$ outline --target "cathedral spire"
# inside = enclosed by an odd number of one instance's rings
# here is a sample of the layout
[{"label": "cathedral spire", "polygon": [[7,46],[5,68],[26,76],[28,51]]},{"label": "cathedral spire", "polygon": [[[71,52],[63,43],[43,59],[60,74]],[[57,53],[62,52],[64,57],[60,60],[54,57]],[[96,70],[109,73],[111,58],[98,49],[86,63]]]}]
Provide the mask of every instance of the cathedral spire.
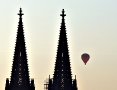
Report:
[{"label": "cathedral spire", "polygon": [[33,81],[32,79],[30,84],[30,80],[28,68],[28,61],[26,51],[25,40],[23,26],[22,18],[23,12],[22,14],[22,9],[20,8],[19,12],[18,16],[19,14],[19,22],[17,34],[15,48],[13,60],[11,75],[10,82],[9,81],[7,78],[6,84],[7,82],[6,86],[6,90],[34,90],[34,79]]},{"label": "cathedral spire", "polygon": [[77,85],[76,80],[76,76],[74,80],[72,79],[72,75],[71,71],[70,62],[69,53],[67,39],[65,21],[64,19],[66,15],[64,9],[62,10],[62,14],[59,15],[62,16],[62,21],[60,29],[59,41],[58,42],[57,54],[56,59],[54,72],[53,77],[52,79],[49,78],[48,88],[45,90],[77,90],[77,86],[76,83]]},{"label": "cathedral spire", "polygon": [[71,90],[72,88],[72,76],[71,72],[70,61],[68,47],[67,39],[66,30],[64,17],[67,15],[63,13],[65,12],[63,8],[62,13],[60,16],[62,16],[62,21],[60,31],[60,33],[58,47],[56,60],[55,64],[55,68],[53,80],[53,84],[55,84],[56,88],[59,88],[55,90]]},{"label": "cathedral spire", "polygon": [[[64,19],[66,15],[64,9],[62,10],[62,14],[59,15],[62,16],[62,21],[60,29],[59,41],[58,43],[57,54],[56,59],[54,72],[52,82],[52,84],[49,83],[48,86],[48,90],[74,90],[73,87],[72,75],[71,71],[70,62],[69,53],[67,39],[66,30],[65,21]],[[77,90],[76,88],[75,90]]]}]

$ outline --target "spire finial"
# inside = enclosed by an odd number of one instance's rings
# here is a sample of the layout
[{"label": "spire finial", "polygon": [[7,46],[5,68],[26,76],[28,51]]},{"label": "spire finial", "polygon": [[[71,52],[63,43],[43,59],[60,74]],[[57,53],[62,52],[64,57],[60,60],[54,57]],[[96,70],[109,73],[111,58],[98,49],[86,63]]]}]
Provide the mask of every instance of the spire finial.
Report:
[{"label": "spire finial", "polygon": [[20,17],[21,19],[22,15],[24,15],[22,12],[22,11],[21,7],[18,14]]},{"label": "spire finial", "polygon": [[63,20],[66,15],[67,14],[64,14],[64,12],[65,12],[63,8],[62,13],[62,14],[59,15],[62,16]]},{"label": "spire finial", "polygon": [[49,78],[50,80],[50,76],[49,74]]}]

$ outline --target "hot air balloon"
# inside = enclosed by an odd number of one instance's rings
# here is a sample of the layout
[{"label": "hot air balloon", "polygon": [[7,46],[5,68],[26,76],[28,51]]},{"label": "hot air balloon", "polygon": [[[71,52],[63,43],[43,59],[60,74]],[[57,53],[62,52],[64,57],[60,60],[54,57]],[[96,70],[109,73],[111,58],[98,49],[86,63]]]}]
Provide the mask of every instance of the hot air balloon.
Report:
[{"label": "hot air balloon", "polygon": [[90,57],[89,54],[85,53],[81,55],[81,58],[85,64],[85,66],[88,61]]}]

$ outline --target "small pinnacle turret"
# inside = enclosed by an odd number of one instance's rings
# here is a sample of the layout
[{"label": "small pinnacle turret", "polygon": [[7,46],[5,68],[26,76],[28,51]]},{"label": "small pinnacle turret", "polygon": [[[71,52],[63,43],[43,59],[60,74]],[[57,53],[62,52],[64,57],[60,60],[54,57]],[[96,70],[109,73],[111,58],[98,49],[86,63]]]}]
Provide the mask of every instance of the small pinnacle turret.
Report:
[{"label": "small pinnacle turret", "polygon": [[76,79],[73,79],[72,81],[72,76],[70,64],[70,60],[68,46],[67,39],[66,30],[65,21],[64,19],[66,15],[64,12],[65,12],[63,8],[62,12],[63,13],[59,15],[62,16],[62,21],[60,31],[58,46],[56,59],[54,72],[53,77],[52,79],[49,78],[48,88],[45,90],[77,90]]},{"label": "small pinnacle turret", "polygon": [[30,83],[30,80],[28,68],[28,61],[26,51],[25,40],[24,35],[23,24],[22,19],[22,15],[24,15],[22,12],[22,11],[21,7],[18,14],[19,16],[19,22],[16,41],[15,48],[15,50],[13,59],[13,63],[12,68],[10,81],[7,77],[6,81],[6,85],[5,90],[35,90],[34,82],[33,78]]}]

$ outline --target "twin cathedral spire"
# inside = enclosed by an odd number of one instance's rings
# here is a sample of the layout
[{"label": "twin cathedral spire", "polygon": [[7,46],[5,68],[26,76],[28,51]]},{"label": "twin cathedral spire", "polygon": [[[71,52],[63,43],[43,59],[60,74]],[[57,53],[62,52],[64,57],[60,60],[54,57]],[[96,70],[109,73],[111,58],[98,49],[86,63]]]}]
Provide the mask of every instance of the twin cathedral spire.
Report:
[{"label": "twin cathedral spire", "polygon": [[13,59],[13,61],[11,75],[10,79],[7,78],[6,81],[6,85],[5,90],[35,90],[34,79],[31,79],[30,81],[28,66],[28,61],[27,56],[25,43],[24,32],[23,27],[22,16],[23,14],[21,8],[20,8],[19,12],[18,16],[19,14],[19,22],[17,34],[15,48]]},{"label": "twin cathedral spire", "polygon": [[[22,11],[21,7],[18,14],[19,16],[19,22],[17,34],[15,48],[13,59],[13,61],[11,75],[10,79],[7,78],[6,81],[5,90],[35,90],[35,88],[34,79],[30,79],[28,65],[28,61],[27,57],[25,41],[23,25],[22,19],[22,15],[25,15],[22,12]],[[46,90],[78,90],[77,87],[76,77],[75,79],[72,79],[72,75],[71,71],[70,62],[68,46],[67,39],[65,23],[65,19],[66,14],[64,14],[64,10],[63,8],[62,13],[60,16],[62,16],[62,21],[60,31],[58,46],[57,54],[56,58],[55,67],[54,71],[53,78],[50,78],[50,75],[49,78],[48,83],[44,84]]]}]

